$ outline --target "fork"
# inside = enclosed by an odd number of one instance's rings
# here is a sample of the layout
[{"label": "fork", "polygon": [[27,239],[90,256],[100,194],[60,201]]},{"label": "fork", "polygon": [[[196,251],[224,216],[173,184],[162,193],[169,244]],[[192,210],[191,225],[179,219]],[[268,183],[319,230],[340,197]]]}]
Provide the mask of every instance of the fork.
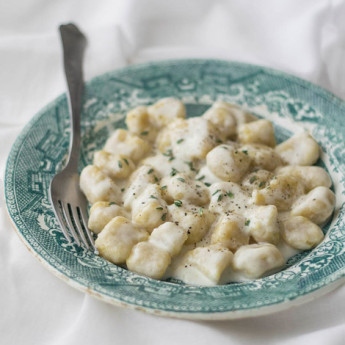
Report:
[{"label": "fork", "polygon": [[83,78],[82,63],[87,42],[85,37],[75,24],[70,23],[59,27],[63,49],[64,67],[68,90],[68,98],[71,127],[69,154],[65,168],[54,176],[50,185],[50,200],[56,217],[60,225],[65,238],[71,243],[73,238],[74,242],[79,246],[83,245],[86,249],[91,250],[95,253],[98,253],[94,243],[93,237],[87,226],[88,222],[87,201],[79,186],[79,181],[78,166],[80,146],[80,118],[84,85]]}]

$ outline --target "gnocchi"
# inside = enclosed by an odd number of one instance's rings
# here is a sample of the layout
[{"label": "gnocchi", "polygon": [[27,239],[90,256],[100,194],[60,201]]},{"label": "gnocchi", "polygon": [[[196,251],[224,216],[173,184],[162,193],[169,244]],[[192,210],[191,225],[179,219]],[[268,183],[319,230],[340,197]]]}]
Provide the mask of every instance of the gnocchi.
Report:
[{"label": "gnocchi", "polygon": [[265,273],[280,267],[284,265],[284,259],[281,254],[277,247],[271,244],[267,243],[260,243],[258,244],[252,244],[244,246],[238,249],[235,254],[233,260],[233,266],[236,271],[240,271],[244,273],[247,277],[253,279],[261,277]]},{"label": "gnocchi", "polygon": [[120,264],[125,263],[131,252],[133,246],[137,243],[143,241],[148,238],[148,233],[143,229],[138,227],[122,216],[117,216],[110,221],[99,234],[95,242],[95,244],[101,256],[116,264]]},{"label": "gnocchi", "polygon": [[274,135],[274,130],[273,126],[271,122],[267,120],[259,120],[244,124],[239,127],[238,132],[239,141],[244,144],[260,144],[265,145],[271,147],[275,147],[276,143]]},{"label": "gnocchi", "polygon": [[219,145],[213,149],[207,154],[206,159],[206,163],[208,168],[218,177],[224,181],[239,182],[245,173],[248,171],[251,161],[250,157],[246,153],[239,150],[229,145]]},{"label": "gnocchi", "polygon": [[114,218],[118,216],[124,216],[126,215],[125,211],[122,207],[117,205],[113,202],[98,201],[90,208],[88,224],[89,229],[93,231],[93,232],[97,234],[101,232],[106,225]]},{"label": "gnocchi", "polygon": [[260,119],[236,105],[217,100],[201,117],[186,118],[186,108],[180,100],[172,97],[159,100],[152,105],[141,105],[129,111],[126,117],[127,129],[117,129],[108,139],[103,149],[94,154],[93,164],[85,167],[80,175],[80,186],[91,205],[88,227],[98,236],[95,243],[100,255],[114,264],[124,265],[130,270],[154,279],[176,278],[189,284],[216,285],[231,281],[235,277],[240,280],[257,279],[283,268],[288,257],[287,251],[281,249],[288,247],[293,251],[312,249],[323,240],[324,235],[320,226],[330,218],[335,206],[335,194],[331,191],[332,181],[325,170],[317,166],[312,166],[319,158],[320,148],[309,133],[298,134],[277,145],[272,122],[265,119]]},{"label": "gnocchi", "polygon": [[302,250],[307,250],[312,248],[319,244],[323,239],[324,235],[320,227],[311,221],[307,218],[302,216],[294,216],[290,217],[283,221],[281,227],[282,227],[281,232],[283,237],[287,244],[288,244],[294,248]]}]

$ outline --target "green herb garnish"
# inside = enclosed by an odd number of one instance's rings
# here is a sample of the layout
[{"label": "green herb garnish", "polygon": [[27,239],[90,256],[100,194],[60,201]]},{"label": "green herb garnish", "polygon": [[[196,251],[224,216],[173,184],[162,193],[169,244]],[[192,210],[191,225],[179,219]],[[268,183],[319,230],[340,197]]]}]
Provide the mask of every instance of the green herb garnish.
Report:
[{"label": "green herb garnish", "polygon": [[231,191],[227,191],[229,192],[226,192],[226,195],[231,198],[235,196],[234,195]]},{"label": "green herb garnish", "polygon": [[139,134],[145,136],[149,134],[149,131],[144,131]]},{"label": "green herb garnish", "polygon": [[178,140],[177,139],[177,144],[179,144],[183,142],[185,140],[182,138]]},{"label": "green herb garnish", "polygon": [[174,203],[177,207],[181,207],[182,205],[182,201],[180,200],[175,200]]},{"label": "green herb garnish", "polygon": [[245,223],[245,226],[248,226],[250,224],[250,220],[248,218]]},{"label": "green herb garnish", "polygon": [[168,151],[163,153],[163,155],[169,157],[173,155],[172,151],[170,148]]},{"label": "green herb garnish", "polygon": [[178,172],[179,171],[174,168],[172,168],[170,175],[173,176],[175,176]]},{"label": "green herb garnish", "polygon": [[121,161],[118,161],[118,164],[119,168],[122,168],[122,164]]},{"label": "green herb garnish", "polygon": [[171,161],[175,159],[175,156],[174,158],[173,153],[171,149],[170,149],[168,150],[166,151],[168,152],[163,153],[164,156],[169,157],[169,161]]},{"label": "green herb garnish", "polygon": [[179,177],[176,179],[184,183],[185,183],[185,179],[184,179],[180,177]]},{"label": "green herb garnish", "polygon": [[191,171],[195,171],[195,168],[193,166],[193,162],[191,162],[185,161],[184,163],[188,165]]},{"label": "green herb garnish", "polygon": [[161,218],[162,221],[165,221],[167,216],[167,213],[164,213]]},{"label": "green herb garnish", "polygon": [[213,196],[220,192],[220,189],[218,189],[211,195]]}]

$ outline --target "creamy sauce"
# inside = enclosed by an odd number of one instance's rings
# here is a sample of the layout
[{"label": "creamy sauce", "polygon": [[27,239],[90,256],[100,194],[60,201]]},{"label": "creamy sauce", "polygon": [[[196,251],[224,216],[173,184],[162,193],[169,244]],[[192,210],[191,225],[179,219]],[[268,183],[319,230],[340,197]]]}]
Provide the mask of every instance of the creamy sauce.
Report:
[{"label": "creamy sauce", "polygon": [[[126,178],[114,179],[113,193],[105,193],[104,186],[110,183],[106,170],[97,166],[101,172],[95,176],[85,169],[81,176],[81,186],[89,201],[95,202],[99,201],[114,202],[123,208],[123,213],[132,222],[134,229],[138,226],[150,233],[165,222],[172,222],[188,234],[187,241],[175,251],[179,252],[167,266],[161,279],[174,278],[195,285],[212,285],[251,280],[243,269],[235,269],[232,263],[222,266],[229,258],[229,248],[231,256],[236,258],[237,245],[246,248],[256,243],[271,243],[279,255],[279,260],[284,262],[301,251],[287,244],[280,235],[282,223],[296,213],[322,224],[332,212],[335,200],[330,189],[330,179],[323,170],[307,170],[303,167],[281,170],[283,160],[277,152],[289,158],[293,149],[298,151],[304,140],[311,145],[311,151],[306,148],[297,158],[293,155],[293,163],[300,159],[305,163],[315,161],[315,142],[309,135],[300,135],[293,140],[293,145],[279,145],[274,152],[271,147],[262,145],[268,140],[271,144],[275,142],[274,136],[267,139],[267,127],[263,128],[264,138],[260,139],[260,133],[256,133],[254,125],[246,127],[246,123],[258,120],[237,107],[219,102],[203,117],[184,120],[184,105],[170,98],[165,104],[163,100],[148,108],[142,107],[126,121],[131,133],[119,129],[107,142],[105,150],[126,156],[111,164],[118,169],[136,167]],[[272,256],[261,258],[265,274],[270,274],[280,269],[271,264]],[[196,263],[193,255],[193,249],[202,247],[210,249]],[[215,271],[220,270],[220,276],[209,273],[210,260],[215,262]],[[247,142],[236,141],[236,130],[240,132]],[[273,171],[261,170],[260,177],[254,173],[263,167],[272,167]],[[217,129],[222,123],[238,127]],[[285,186],[277,185],[275,179],[279,175]],[[230,248],[224,245],[232,239],[235,246]],[[169,108],[167,118],[162,112],[162,107]],[[267,121],[261,121],[260,126],[272,125]],[[317,217],[321,204],[323,208],[321,217]],[[99,208],[97,212],[101,218],[103,213]],[[152,242],[163,251],[158,242]],[[254,159],[256,152],[261,160]],[[252,145],[249,153],[248,144],[260,144]],[[312,212],[307,208],[312,204]],[[104,215],[110,215],[104,209]],[[265,199],[269,194],[269,202]]]}]

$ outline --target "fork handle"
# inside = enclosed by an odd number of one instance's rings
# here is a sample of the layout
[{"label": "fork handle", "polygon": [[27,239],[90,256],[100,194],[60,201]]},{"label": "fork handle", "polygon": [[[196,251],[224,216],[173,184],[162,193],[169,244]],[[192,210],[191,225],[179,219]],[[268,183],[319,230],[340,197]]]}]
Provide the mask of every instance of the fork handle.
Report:
[{"label": "fork handle", "polygon": [[71,124],[70,145],[68,161],[67,165],[76,172],[78,171],[78,166],[80,146],[80,117],[82,106],[82,98],[84,86],[82,64],[85,50],[87,42],[85,37],[75,24],[69,23],[71,24],[61,25],[59,28],[63,49],[64,70],[67,83],[69,110]]}]

